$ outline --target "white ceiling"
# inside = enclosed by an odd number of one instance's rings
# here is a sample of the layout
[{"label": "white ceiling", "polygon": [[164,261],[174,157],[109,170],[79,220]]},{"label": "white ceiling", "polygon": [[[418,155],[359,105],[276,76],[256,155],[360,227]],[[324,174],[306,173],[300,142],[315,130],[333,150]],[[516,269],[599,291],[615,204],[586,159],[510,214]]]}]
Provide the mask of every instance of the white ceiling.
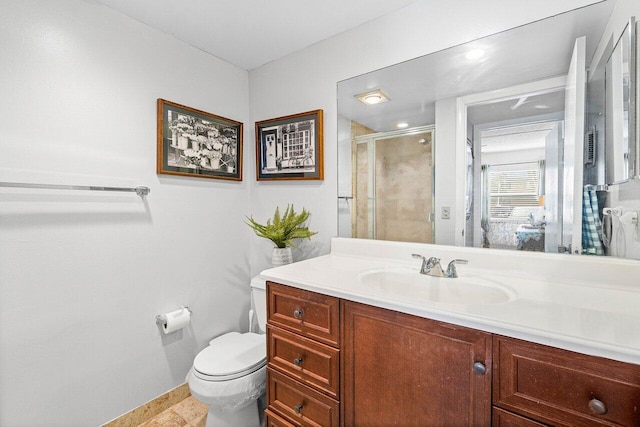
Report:
[{"label": "white ceiling", "polygon": [[[587,63],[589,63],[601,38],[615,2],[607,1],[588,6],[414,59],[339,82],[338,87],[338,113],[378,132],[394,130],[398,121],[407,122],[410,127],[435,124],[435,100],[495,90],[502,88],[566,74],[576,38],[585,35],[587,42]],[[534,100],[532,95],[517,106],[518,99],[472,111],[469,119],[475,124],[521,117],[525,114],[543,114],[564,110],[563,98]],[[388,102],[367,106],[357,100],[355,95],[378,88],[382,89],[392,99]],[[481,47],[486,53],[482,58],[473,60],[466,57],[466,52]],[[544,110],[534,108],[542,103],[551,108]],[[510,112],[507,116],[497,114],[505,111]]]},{"label": "white ceiling", "polygon": [[246,70],[250,70],[314,44],[408,5],[416,0],[327,0],[319,1],[297,0],[182,0],[178,2],[173,0],[97,0],[102,4]]}]

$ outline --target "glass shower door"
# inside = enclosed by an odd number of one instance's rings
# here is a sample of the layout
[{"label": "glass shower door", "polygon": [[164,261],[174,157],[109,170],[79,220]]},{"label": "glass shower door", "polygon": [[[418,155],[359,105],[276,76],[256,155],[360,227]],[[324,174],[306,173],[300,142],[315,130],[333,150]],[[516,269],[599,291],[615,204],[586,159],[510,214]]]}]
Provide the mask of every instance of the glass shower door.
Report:
[{"label": "glass shower door", "polygon": [[384,240],[431,243],[433,242],[433,137],[433,127],[428,127],[398,132],[378,133],[356,138],[353,150],[354,160],[354,177],[355,211],[353,223],[353,236],[357,237]]}]

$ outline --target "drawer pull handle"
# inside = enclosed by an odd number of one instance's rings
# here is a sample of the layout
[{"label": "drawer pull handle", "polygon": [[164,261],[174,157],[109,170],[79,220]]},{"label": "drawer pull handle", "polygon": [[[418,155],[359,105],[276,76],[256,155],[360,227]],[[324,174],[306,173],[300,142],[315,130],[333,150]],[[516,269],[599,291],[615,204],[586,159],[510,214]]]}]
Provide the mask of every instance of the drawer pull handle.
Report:
[{"label": "drawer pull handle", "polygon": [[473,371],[479,374],[485,374],[486,372],[486,368],[484,364],[480,362],[477,362],[473,364]]},{"label": "drawer pull handle", "polygon": [[298,357],[293,360],[294,365],[299,366],[301,366],[303,362],[303,357]]},{"label": "drawer pull handle", "polygon": [[301,414],[303,406],[303,404],[299,404],[297,405],[293,408],[296,414]]},{"label": "drawer pull handle", "polygon": [[294,309],[293,315],[296,319],[300,319],[302,318],[304,313],[302,309],[296,309],[295,311]]},{"label": "drawer pull handle", "polygon": [[588,405],[590,410],[595,414],[600,415],[606,414],[607,410],[606,405],[601,401],[597,399],[593,398],[595,399],[590,400]]}]

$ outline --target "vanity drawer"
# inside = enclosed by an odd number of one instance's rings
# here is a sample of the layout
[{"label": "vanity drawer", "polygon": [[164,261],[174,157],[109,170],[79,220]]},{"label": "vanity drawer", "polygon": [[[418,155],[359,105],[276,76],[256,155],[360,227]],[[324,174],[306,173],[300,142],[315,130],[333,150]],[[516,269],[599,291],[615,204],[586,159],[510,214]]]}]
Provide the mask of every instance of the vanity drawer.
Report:
[{"label": "vanity drawer", "polygon": [[265,427],[295,427],[295,425],[287,421],[283,418],[266,408],[265,413]]},{"label": "vanity drawer", "polygon": [[500,336],[494,336],[494,405],[521,414],[539,421],[553,424],[582,425],[609,425],[640,426],[640,366],[582,354]]},{"label": "vanity drawer", "polygon": [[268,295],[267,302],[268,323],[325,343],[337,347],[339,342],[339,299],[270,282],[267,282]]},{"label": "vanity drawer", "polygon": [[269,325],[267,329],[268,355],[269,365],[282,371],[291,377],[315,388],[333,397],[338,399],[339,369],[339,350],[331,347]]},{"label": "vanity drawer", "polygon": [[296,426],[338,426],[339,420],[339,403],[335,400],[304,385],[280,373],[272,368],[268,368],[268,406],[270,410],[285,418],[289,422]]},{"label": "vanity drawer", "polygon": [[492,411],[492,427],[545,427],[549,425],[543,424],[529,419],[519,415],[494,407]]}]

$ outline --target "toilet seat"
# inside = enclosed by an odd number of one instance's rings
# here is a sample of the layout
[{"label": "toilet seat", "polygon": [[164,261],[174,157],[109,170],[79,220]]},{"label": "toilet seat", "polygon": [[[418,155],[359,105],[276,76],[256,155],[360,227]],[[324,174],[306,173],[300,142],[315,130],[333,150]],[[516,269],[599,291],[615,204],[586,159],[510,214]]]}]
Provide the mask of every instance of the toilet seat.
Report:
[{"label": "toilet seat", "polygon": [[256,371],[266,365],[266,342],[265,335],[246,333],[231,332],[218,337],[211,341],[209,346],[201,351],[194,359],[193,372],[196,377],[209,381],[226,381],[242,377]]}]

